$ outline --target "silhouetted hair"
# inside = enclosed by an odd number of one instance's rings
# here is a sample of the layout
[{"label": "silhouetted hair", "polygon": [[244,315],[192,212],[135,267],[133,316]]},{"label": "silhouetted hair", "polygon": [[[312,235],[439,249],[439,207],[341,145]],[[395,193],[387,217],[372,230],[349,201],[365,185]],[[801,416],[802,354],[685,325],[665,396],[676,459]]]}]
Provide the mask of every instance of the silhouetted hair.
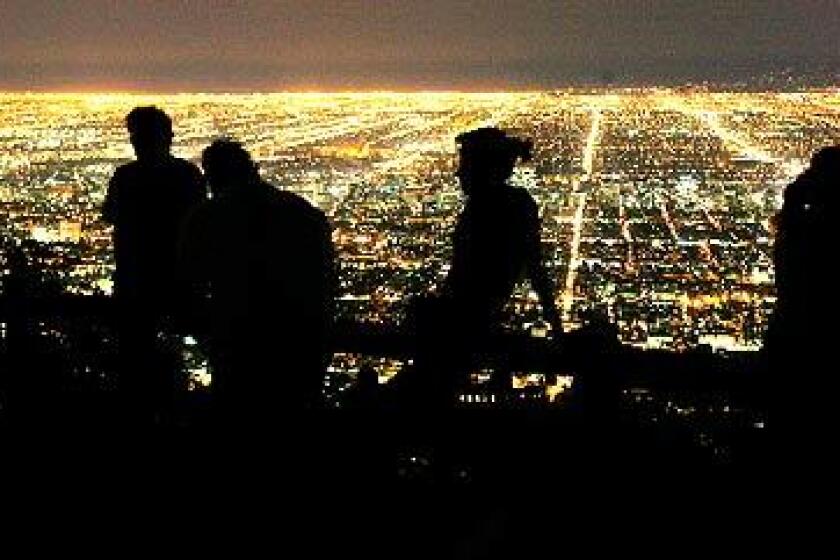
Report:
[{"label": "silhouetted hair", "polygon": [[158,108],[153,106],[136,107],[127,114],[125,121],[126,127],[131,134],[155,132],[171,138],[173,134],[172,120],[165,112]]},{"label": "silhouetted hair", "polygon": [[202,165],[212,182],[214,178],[220,178],[224,180],[241,179],[249,180],[258,176],[256,164],[249,153],[241,143],[228,139],[217,139],[202,152]]},{"label": "silhouetted hair", "polygon": [[834,177],[840,176],[840,146],[829,146],[821,149],[814,154],[811,161],[811,169],[818,173]]},{"label": "silhouetted hair", "polygon": [[493,127],[485,127],[461,134],[456,137],[456,142],[460,145],[462,150],[480,156],[497,161],[501,160],[513,166],[519,160],[526,162],[531,160],[533,156],[533,141],[525,140],[510,136],[503,130]]},{"label": "silhouetted hair", "polygon": [[[492,127],[486,127],[464,133],[456,137],[456,141],[460,146],[461,167],[459,171],[463,177],[472,176],[472,181],[486,186],[506,182],[511,176],[517,161],[529,161],[532,157],[533,142],[529,140],[524,140],[512,137],[502,130]],[[475,191],[474,186],[468,186],[462,182],[462,186],[469,195],[480,191]]]}]

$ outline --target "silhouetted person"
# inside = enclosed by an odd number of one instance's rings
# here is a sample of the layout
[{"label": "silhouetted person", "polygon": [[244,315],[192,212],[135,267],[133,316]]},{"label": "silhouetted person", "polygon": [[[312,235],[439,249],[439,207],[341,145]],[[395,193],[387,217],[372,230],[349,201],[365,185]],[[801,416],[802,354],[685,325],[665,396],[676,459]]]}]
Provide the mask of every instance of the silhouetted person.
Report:
[{"label": "silhouetted person", "polygon": [[451,398],[459,377],[469,365],[471,352],[478,351],[500,324],[502,311],[518,281],[527,278],[538,295],[546,318],[551,325],[555,336],[561,332],[561,321],[555,304],[553,287],[542,261],[539,217],[536,203],[526,189],[513,187],[508,183],[517,161],[531,159],[532,142],[515,138],[496,128],[481,128],[458,136],[456,140],[461,147],[457,175],[467,201],[455,227],[451,268],[439,294],[415,305],[415,322],[419,334],[418,365],[431,389],[444,398]]},{"label": "silhouetted person", "polygon": [[801,447],[799,451],[806,450],[806,455],[799,454],[801,461],[829,443],[821,437],[837,426],[835,401],[838,387],[836,337],[839,308],[836,295],[835,253],[837,249],[840,182],[840,147],[828,147],[814,154],[810,167],[785,189],[783,208],[775,218],[776,234],[774,257],[778,301],[767,339],[767,348],[772,372],[771,409],[770,428],[780,431],[784,447]]},{"label": "silhouetted person", "polygon": [[198,295],[207,297],[197,302],[199,313],[204,308],[211,361],[212,391],[220,411],[230,420],[264,418],[317,406],[328,356],[328,337],[332,320],[335,285],[334,256],[330,227],[323,213],[295,194],[281,191],[260,179],[257,167],[246,150],[237,142],[217,140],[204,151],[202,162],[213,197],[197,209],[188,222],[182,250],[184,267]]},{"label": "silhouetted person", "polygon": [[172,372],[157,360],[156,341],[164,322],[173,312],[180,295],[176,266],[178,238],[186,215],[199,203],[206,199],[206,190],[201,172],[195,165],[170,155],[173,136],[171,119],[157,107],[137,107],[128,114],[125,121],[137,160],[118,167],[111,179],[102,212],[104,221],[113,224],[113,240],[115,255],[114,294],[120,309],[120,343],[123,362],[122,388],[133,400],[153,406],[172,389]]}]

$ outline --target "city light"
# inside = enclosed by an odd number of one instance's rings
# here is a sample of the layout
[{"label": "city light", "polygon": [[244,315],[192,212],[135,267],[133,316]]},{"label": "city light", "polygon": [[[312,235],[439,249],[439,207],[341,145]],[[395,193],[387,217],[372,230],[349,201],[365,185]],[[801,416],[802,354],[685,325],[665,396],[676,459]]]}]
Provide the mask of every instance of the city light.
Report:
[{"label": "city light", "polygon": [[[122,119],[134,105],[157,105],[174,117],[176,154],[195,161],[210,140],[224,135],[242,141],[259,162],[263,176],[272,184],[301,194],[325,211],[332,222],[341,271],[338,311],[343,318],[394,324],[403,318],[408,297],[432,289],[445,275],[453,226],[463,201],[454,174],[457,133],[493,124],[535,140],[535,159],[517,172],[515,182],[529,190],[541,208],[545,260],[554,274],[557,298],[567,329],[577,329],[594,310],[617,324],[623,342],[645,348],[687,349],[703,344],[722,351],[759,349],[774,302],[771,217],[780,205],[782,190],[819,147],[840,143],[840,94],[835,92],[771,93],[720,93],[652,88],[624,90],[473,94],[449,93],[185,94],[166,96],[115,94],[0,94],[0,234],[8,243],[30,242],[46,250],[47,267],[68,292],[87,294],[109,290],[113,263],[110,231],[98,217],[109,178],[116,166],[132,157]],[[541,320],[538,301],[523,284],[508,306],[507,327],[524,331]]]}]

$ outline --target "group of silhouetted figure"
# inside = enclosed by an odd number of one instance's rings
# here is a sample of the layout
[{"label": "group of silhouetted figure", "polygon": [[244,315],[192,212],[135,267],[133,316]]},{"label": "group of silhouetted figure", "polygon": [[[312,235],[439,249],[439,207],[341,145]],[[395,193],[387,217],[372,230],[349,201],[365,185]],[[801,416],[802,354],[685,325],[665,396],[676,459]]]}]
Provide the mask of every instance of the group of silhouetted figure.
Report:
[{"label": "group of silhouetted figure", "polygon": [[172,125],[168,116],[155,107],[138,107],[127,116],[127,126],[137,159],[117,169],[109,185],[102,216],[112,224],[116,261],[114,294],[119,306],[122,391],[137,402],[164,405],[172,383],[170,370],[153,363],[162,330],[194,335],[209,354],[213,380],[213,392],[219,410],[260,411],[313,405],[322,382],[317,372],[324,371],[335,284],[334,257],[330,229],[324,214],[296,195],[278,190],[262,181],[249,153],[238,143],[220,139],[204,150],[202,157],[203,174],[195,165],[171,155]]},{"label": "group of silhouetted figure", "polygon": [[[118,168],[111,179],[101,215],[113,228],[120,393],[139,416],[170,407],[176,384],[172,373],[181,366],[172,358],[185,335],[194,337],[209,357],[214,411],[222,419],[266,422],[282,415],[321,408],[323,376],[332,356],[338,264],[327,217],[301,197],[266,183],[244,145],[228,139],[216,140],[202,152],[201,168],[172,155],[173,129],[171,118],[156,107],[135,107],[125,121],[137,159]],[[488,350],[501,327],[503,310],[519,280],[529,279],[556,339],[563,331],[553,286],[542,260],[539,210],[530,193],[509,183],[517,162],[531,160],[533,144],[496,128],[481,128],[458,135],[459,161],[457,176],[466,200],[453,234],[451,265],[442,286],[408,302],[405,324],[413,339],[414,361],[393,383],[403,404],[445,410],[479,354]],[[774,257],[779,300],[765,345],[768,407],[793,440],[801,429],[831,425],[834,393],[834,327],[837,317],[833,258],[840,148],[830,147],[816,153],[809,168],[785,190],[783,207],[775,218]],[[177,346],[175,352],[160,351],[168,344]],[[815,391],[815,382],[829,391]],[[598,362],[596,347],[590,361]]]},{"label": "group of silhouetted figure", "polygon": [[[220,537],[235,535],[237,548],[262,531],[291,551],[290,536],[309,552],[326,543],[346,555],[351,542],[369,557],[373,545],[389,555],[429,557],[458,541],[487,552],[463,557],[525,557],[530,550],[556,553],[554,531],[565,527],[569,540],[592,544],[575,532],[578,525],[624,543],[648,534],[660,539],[674,524],[692,539],[714,533],[709,520],[740,530],[755,514],[769,516],[757,500],[743,517],[733,498],[744,480],[770,503],[781,503],[780,486],[810,498],[820,496],[835,477],[832,443],[836,437],[837,359],[835,332],[838,315],[834,262],[840,147],[824,148],[785,192],[783,207],[774,220],[777,303],[764,348],[766,381],[759,384],[773,438],[745,461],[747,476],[721,488],[687,453],[673,470],[662,458],[682,453],[668,440],[666,454],[617,428],[620,388],[614,372],[622,367],[615,326],[591,320],[592,337],[578,337],[584,408],[590,419],[559,431],[560,423],[530,422],[512,425],[508,416],[487,415],[459,426],[450,412],[459,386],[474,368],[476,357],[495,350],[505,306],[519,281],[529,279],[557,342],[563,329],[551,280],[542,261],[539,210],[530,193],[509,183],[517,163],[532,158],[532,143],[495,128],[482,128],[458,135],[459,159],[457,175],[466,200],[453,234],[451,265],[442,286],[408,302],[404,329],[412,339],[413,361],[379,395],[372,423],[365,414],[345,415],[322,432],[310,420],[324,416],[322,386],[334,346],[338,262],[327,217],[301,197],[267,183],[242,143],[217,139],[202,152],[201,168],[172,155],[172,120],[157,107],[137,107],[125,119],[137,159],[115,170],[101,213],[113,227],[114,297],[119,413],[106,417],[105,442],[80,447],[74,425],[61,432],[62,413],[46,417],[46,431],[27,432],[28,421],[50,406],[24,418],[21,443],[10,452],[8,433],[1,468],[22,457],[21,475],[3,477],[7,488],[25,487],[26,503],[45,509],[22,481],[32,480],[55,502],[52,486],[79,489],[72,506],[90,502],[96,488],[116,501],[101,511],[123,525],[132,518],[144,539],[155,537],[150,521],[172,509],[171,526],[184,533],[184,511],[191,511],[215,547]],[[192,336],[207,355],[212,376],[210,429],[171,440],[123,437],[171,426],[163,417],[176,406],[183,339]],[[462,500],[438,501],[425,484],[409,485],[409,494],[385,492],[381,503],[373,489],[394,472],[403,480],[455,480],[446,490],[479,489]],[[34,350],[23,344],[12,363],[26,375]],[[6,293],[25,294],[26,275],[5,281]],[[465,467],[455,449],[468,446],[481,433]],[[11,309],[19,318],[27,314],[28,297],[19,297]],[[349,488],[360,495],[343,503],[333,492]],[[490,485],[472,484],[481,463]],[[696,503],[713,505],[713,514],[691,513]],[[627,539],[615,539],[614,526],[632,527]],[[786,520],[804,511],[784,504]],[[0,420],[8,413],[0,391]],[[278,526],[286,526],[288,535],[276,539]],[[24,268],[12,254],[6,264]],[[126,456],[114,458],[121,442]]]},{"label": "group of silhouetted figure", "polygon": [[[237,418],[319,408],[325,370],[331,357],[331,334],[337,285],[337,266],[330,225],[324,214],[301,197],[266,183],[246,149],[236,141],[216,139],[201,155],[202,169],[171,154],[173,135],[172,120],[157,107],[137,107],[125,119],[137,159],[118,168],[111,179],[103,210],[103,219],[112,224],[116,265],[114,295],[118,305],[122,391],[137,402],[164,406],[172,382],[155,349],[165,331],[192,335],[201,342],[209,357],[214,405],[219,413]],[[410,390],[418,398],[436,402],[452,396],[455,380],[468,366],[470,350],[498,325],[503,307],[520,279],[528,277],[539,296],[548,321],[557,333],[562,330],[551,283],[541,260],[538,208],[527,191],[508,184],[517,161],[530,159],[532,145],[495,128],[483,128],[459,135],[460,161],[457,174],[467,200],[454,234],[452,265],[442,289],[411,302],[408,323],[417,340],[417,362]]]}]

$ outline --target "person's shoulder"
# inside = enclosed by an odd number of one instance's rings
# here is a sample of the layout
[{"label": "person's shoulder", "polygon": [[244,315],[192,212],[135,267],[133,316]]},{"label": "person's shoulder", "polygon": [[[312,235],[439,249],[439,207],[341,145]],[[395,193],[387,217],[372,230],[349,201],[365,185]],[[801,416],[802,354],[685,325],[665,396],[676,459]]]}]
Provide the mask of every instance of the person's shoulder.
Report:
[{"label": "person's shoulder", "polygon": [[125,162],[119,165],[115,168],[115,174],[120,173],[127,173],[132,172],[137,170],[140,164],[137,160],[133,160]]},{"label": "person's shoulder", "polygon": [[169,161],[174,166],[189,170],[199,170],[198,166],[194,163],[186,159],[176,156],[172,156]]},{"label": "person's shoulder", "polygon": [[179,158],[173,156],[169,162],[168,174],[169,178],[168,182],[172,187],[176,187],[179,196],[184,198],[184,202],[188,201],[191,205],[207,198],[206,186],[203,174],[199,168],[193,163],[187,160]]},{"label": "person's shoulder", "polygon": [[813,170],[808,169],[803,172],[784,188],[784,198],[786,202],[799,204],[809,202],[814,199],[820,189],[820,182]]},{"label": "person's shoulder", "polygon": [[285,190],[277,190],[277,199],[279,203],[291,210],[310,217],[316,218],[325,216],[323,212],[304,197],[292,192]]},{"label": "person's shoulder", "polygon": [[112,177],[112,182],[117,182],[126,180],[137,173],[139,168],[139,165],[137,161],[130,161],[117,166],[114,171]]},{"label": "person's shoulder", "polygon": [[533,197],[525,188],[519,187],[514,187],[509,190],[509,196],[512,204],[518,208],[530,214],[536,214],[538,209],[537,205]]},{"label": "person's shoulder", "polygon": [[201,177],[202,173],[197,165],[185,159],[173,156],[170,160],[170,166],[178,172],[187,175]]},{"label": "person's shoulder", "polygon": [[305,198],[289,191],[277,191],[277,198],[284,214],[294,223],[308,231],[316,232],[319,237],[329,236],[332,229],[332,227],[325,213]]},{"label": "person's shoulder", "polygon": [[277,200],[282,203],[292,207],[304,209],[305,208],[315,208],[307,199],[302,196],[290,191],[271,187],[276,194]]}]

